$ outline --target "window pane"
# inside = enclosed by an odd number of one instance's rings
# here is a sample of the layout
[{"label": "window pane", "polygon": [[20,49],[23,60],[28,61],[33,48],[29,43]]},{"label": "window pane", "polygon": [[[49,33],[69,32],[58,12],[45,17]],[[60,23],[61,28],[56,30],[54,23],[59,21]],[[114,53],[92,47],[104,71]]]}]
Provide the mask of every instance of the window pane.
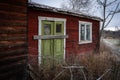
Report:
[{"label": "window pane", "polygon": [[85,40],[85,25],[83,24],[81,24],[81,40]]},{"label": "window pane", "polygon": [[86,40],[90,40],[90,25],[86,25]]},{"label": "window pane", "polygon": [[49,24],[44,24],[44,35],[50,35],[51,33],[51,25]]},{"label": "window pane", "polygon": [[62,31],[62,24],[56,24],[56,33],[61,33]]}]

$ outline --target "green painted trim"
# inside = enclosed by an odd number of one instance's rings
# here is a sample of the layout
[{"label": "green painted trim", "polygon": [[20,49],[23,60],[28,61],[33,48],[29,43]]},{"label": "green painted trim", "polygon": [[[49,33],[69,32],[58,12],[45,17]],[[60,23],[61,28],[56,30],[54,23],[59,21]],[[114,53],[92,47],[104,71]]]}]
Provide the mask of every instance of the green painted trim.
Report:
[{"label": "green painted trim", "polygon": [[[55,25],[54,30],[54,34],[57,35],[64,35],[64,22],[62,21],[55,21],[54,27]],[[62,26],[62,28],[61,31],[62,29],[61,33],[57,33],[56,30],[56,26],[57,24],[61,24]]]}]

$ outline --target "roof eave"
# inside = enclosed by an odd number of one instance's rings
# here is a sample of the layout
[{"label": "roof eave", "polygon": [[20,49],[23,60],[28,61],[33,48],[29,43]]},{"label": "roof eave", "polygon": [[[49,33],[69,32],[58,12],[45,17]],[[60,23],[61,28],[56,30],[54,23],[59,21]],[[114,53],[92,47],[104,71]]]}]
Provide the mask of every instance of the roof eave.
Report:
[{"label": "roof eave", "polygon": [[[45,6],[45,7],[43,7],[41,5],[37,4],[37,7],[36,4],[33,3],[30,3],[28,5],[28,7],[36,10],[43,10],[43,11],[55,12],[55,13],[66,14],[66,15],[72,15],[72,16],[83,17],[83,18],[88,18],[88,19],[97,20],[97,21],[103,21],[104,20],[98,17],[95,17],[95,16],[89,16],[90,15],[78,14],[78,13],[74,13],[66,10],[65,12],[64,10],[58,10],[57,8],[46,6],[44,4],[43,6]],[[46,7],[46,8],[45,8]]]}]

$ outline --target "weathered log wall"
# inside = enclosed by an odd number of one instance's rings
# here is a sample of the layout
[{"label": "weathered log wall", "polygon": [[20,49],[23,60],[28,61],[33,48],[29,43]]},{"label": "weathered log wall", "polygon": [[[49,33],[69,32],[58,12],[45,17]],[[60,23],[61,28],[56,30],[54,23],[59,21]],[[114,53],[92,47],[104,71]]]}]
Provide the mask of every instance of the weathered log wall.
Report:
[{"label": "weathered log wall", "polygon": [[0,0],[0,80],[22,80],[24,76],[25,79],[25,72],[27,61],[27,0]]}]

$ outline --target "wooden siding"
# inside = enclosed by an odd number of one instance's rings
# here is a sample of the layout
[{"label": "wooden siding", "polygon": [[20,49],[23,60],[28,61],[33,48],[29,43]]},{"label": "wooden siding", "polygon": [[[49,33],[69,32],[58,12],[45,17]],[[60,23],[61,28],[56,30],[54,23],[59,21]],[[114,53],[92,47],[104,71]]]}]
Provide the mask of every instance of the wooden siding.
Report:
[{"label": "wooden siding", "polygon": [[[71,53],[75,54],[79,54],[78,55],[82,53],[89,53],[95,50],[97,46],[98,49],[99,47],[99,23],[100,25],[99,21],[86,18],[73,16],[67,15],[51,12],[44,11],[40,10],[35,10],[31,8],[29,8],[28,11],[28,23],[29,31],[28,36],[29,54],[38,55],[38,41],[33,39],[34,34],[35,35],[38,35],[38,16],[48,17],[61,18],[66,18],[66,35],[70,36],[66,39],[66,53],[67,51],[66,57],[68,54],[68,57]],[[92,43],[84,44],[78,44],[79,36],[78,38],[79,34],[78,32],[79,28],[78,30],[79,22],[77,21],[84,21],[91,22],[92,24]]]},{"label": "wooden siding", "polygon": [[27,62],[27,51],[28,53],[27,44],[27,0],[0,0],[0,80],[22,80],[25,74],[24,75],[25,71]]}]

